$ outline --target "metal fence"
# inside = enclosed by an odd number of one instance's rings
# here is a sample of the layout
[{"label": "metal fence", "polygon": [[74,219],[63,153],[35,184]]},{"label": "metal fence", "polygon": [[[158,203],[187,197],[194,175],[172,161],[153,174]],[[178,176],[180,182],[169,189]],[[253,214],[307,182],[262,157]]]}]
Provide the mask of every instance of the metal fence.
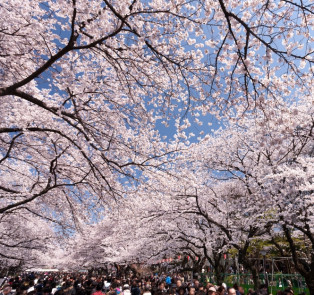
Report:
[{"label": "metal fence", "polygon": [[[299,274],[285,274],[278,273],[274,274],[265,274],[267,275],[261,274],[259,276],[259,280],[261,284],[268,284],[270,293],[275,294],[280,290],[284,290],[285,288],[290,287],[294,290],[294,294],[299,294],[303,292],[306,294],[310,294],[305,282],[304,278]],[[229,287],[236,283],[244,288],[246,294],[249,288],[254,289],[254,285],[251,273],[246,273],[232,274],[228,273],[223,277],[225,277],[224,281]],[[202,274],[202,280],[205,280],[215,284],[217,283],[215,277],[213,273],[209,273],[205,274]]]}]

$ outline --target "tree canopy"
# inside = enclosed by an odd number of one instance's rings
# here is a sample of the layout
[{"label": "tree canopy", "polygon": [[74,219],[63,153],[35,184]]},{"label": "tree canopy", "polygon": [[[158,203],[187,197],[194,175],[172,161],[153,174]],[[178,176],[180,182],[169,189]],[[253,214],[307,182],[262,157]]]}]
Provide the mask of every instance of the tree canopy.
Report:
[{"label": "tree canopy", "polygon": [[[303,234],[307,244],[314,250],[313,216],[313,105],[313,17],[314,5],[309,1],[164,0],[75,0],[59,1],[9,0],[0,5],[0,226],[5,233],[0,238],[0,255],[11,261],[21,259],[19,248],[36,250],[40,243],[67,237],[68,247],[75,245],[74,255],[78,266],[109,262],[130,261],[137,257],[146,262],[185,252],[214,261],[223,252],[235,247],[243,264],[252,238],[273,239],[279,231],[286,237],[296,269],[306,278],[309,285],[313,284],[314,251],[300,255],[293,239]],[[55,259],[60,263],[68,261],[67,247],[60,248],[53,246]],[[161,125],[175,129],[173,136],[164,136]],[[218,121],[220,126],[207,127],[209,117]],[[38,220],[38,230],[31,227]],[[12,226],[17,226],[18,230],[13,235]]]}]

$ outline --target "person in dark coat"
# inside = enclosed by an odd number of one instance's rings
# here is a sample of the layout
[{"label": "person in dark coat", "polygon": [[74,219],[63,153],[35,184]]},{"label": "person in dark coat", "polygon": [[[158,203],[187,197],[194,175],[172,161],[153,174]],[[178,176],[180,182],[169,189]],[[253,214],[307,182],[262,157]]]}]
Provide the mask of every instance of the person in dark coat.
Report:
[{"label": "person in dark coat", "polygon": [[138,284],[136,280],[135,279],[132,283],[131,291],[131,295],[140,295],[141,293],[140,288],[139,290]]}]

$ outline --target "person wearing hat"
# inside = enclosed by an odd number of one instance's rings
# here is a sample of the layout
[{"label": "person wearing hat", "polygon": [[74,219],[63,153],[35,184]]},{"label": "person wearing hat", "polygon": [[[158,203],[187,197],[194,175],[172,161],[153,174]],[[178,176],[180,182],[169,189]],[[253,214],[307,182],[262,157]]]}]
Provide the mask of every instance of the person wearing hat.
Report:
[{"label": "person wearing hat", "polygon": [[213,286],[209,288],[208,291],[208,295],[215,295],[216,294],[216,290],[214,286]]},{"label": "person wearing hat", "polygon": [[131,293],[130,288],[128,284],[124,284],[122,289],[123,289],[122,295],[131,295]]}]

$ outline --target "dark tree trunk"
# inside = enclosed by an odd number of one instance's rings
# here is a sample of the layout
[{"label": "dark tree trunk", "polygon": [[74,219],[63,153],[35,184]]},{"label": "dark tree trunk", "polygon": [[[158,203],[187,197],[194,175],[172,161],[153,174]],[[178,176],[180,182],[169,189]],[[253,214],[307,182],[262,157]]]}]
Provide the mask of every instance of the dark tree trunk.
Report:
[{"label": "dark tree trunk", "polygon": [[314,295],[314,273],[312,272],[308,272],[310,273],[306,276],[304,276],[304,278],[308,288],[309,288],[310,295]]},{"label": "dark tree trunk", "polygon": [[220,285],[224,282],[225,274],[223,270],[222,270],[220,266],[219,267],[215,268],[217,267],[214,267],[215,272],[216,282],[218,286],[222,286]]},{"label": "dark tree trunk", "polygon": [[239,263],[243,264],[243,266],[251,272],[254,286],[255,291],[256,290],[258,290],[260,286],[259,274],[258,267],[258,263],[256,261],[252,262],[252,260],[248,259],[249,258],[244,255],[239,255]]},{"label": "dark tree trunk", "polygon": [[252,277],[254,285],[254,289],[257,290],[258,290],[260,286],[259,275],[259,274],[256,268],[254,267],[251,268]]},{"label": "dark tree trunk", "polygon": [[213,265],[215,274],[216,280],[217,285],[221,285],[224,281],[225,275],[225,264],[223,260],[223,257],[221,253],[213,253],[214,255]]}]

